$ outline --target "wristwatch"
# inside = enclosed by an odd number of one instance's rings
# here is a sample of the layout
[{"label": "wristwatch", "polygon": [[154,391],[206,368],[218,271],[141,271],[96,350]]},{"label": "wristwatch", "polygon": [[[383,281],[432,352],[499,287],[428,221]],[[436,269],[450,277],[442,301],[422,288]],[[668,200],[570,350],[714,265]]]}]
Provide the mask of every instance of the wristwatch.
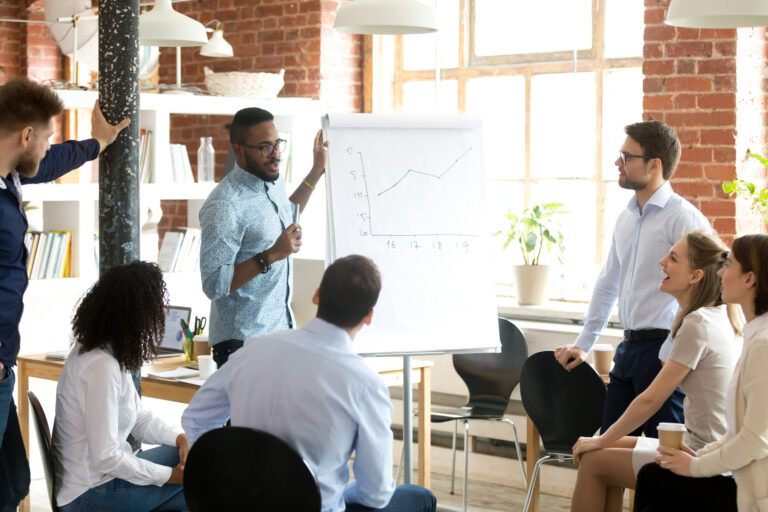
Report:
[{"label": "wristwatch", "polygon": [[253,259],[262,267],[261,274],[265,274],[271,270],[271,265],[269,262],[267,255],[267,251],[262,251],[254,256]]}]

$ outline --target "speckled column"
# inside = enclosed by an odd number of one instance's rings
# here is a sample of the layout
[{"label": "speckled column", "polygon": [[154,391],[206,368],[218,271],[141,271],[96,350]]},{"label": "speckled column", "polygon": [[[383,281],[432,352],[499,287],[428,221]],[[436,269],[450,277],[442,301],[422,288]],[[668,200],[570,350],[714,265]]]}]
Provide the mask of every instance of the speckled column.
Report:
[{"label": "speckled column", "polygon": [[[115,124],[129,116],[131,123],[99,157],[99,272],[103,273],[112,267],[139,259],[140,252],[139,243],[140,226],[139,215],[139,90],[139,0],[99,0],[99,100],[102,111],[109,122]],[[137,391],[141,392],[140,372],[136,372],[133,377]],[[136,440],[129,436],[129,441],[134,448],[140,447]]]}]

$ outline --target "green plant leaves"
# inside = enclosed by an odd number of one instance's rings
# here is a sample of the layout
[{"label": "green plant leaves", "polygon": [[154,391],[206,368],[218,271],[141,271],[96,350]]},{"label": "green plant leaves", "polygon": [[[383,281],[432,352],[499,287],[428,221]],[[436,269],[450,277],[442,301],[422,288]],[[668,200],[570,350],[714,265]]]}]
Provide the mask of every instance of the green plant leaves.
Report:
[{"label": "green plant leaves", "polygon": [[[560,230],[560,226],[553,217],[569,212],[563,210],[564,204],[557,202],[541,203],[527,208],[519,215],[509,212],[504,217],[511,222],[506,233],[507,237],[501,249],[506,250],[513,242],[517,242],[526,265],[538,265],[542,251],[546,249],[547,253],[556,250],[559,261],[563,263],[564,237]],[[493,235],[502,234],[500,230]]]}]

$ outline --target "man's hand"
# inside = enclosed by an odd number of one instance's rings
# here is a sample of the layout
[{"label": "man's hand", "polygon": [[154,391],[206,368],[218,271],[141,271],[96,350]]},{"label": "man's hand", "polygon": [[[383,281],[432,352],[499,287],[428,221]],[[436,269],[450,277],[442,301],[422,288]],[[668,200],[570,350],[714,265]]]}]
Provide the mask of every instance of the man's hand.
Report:
[{"label": "man's hand", "polygon": [[595,437],[580,437],[574,445],[572,449],[574,460],[579,463],[582,455],[587,452],[599,450],[604,448],[602,441],[602,437],[599,436]]},{"label": "man's hand", "polygon": [[324,173],[327,162],[327,155],[328,141],[323,142],[322,135],[322,130],[319,129],[314,140],[313,149],[313,166],[311,172],[318,173],[318,179]]},{"label": "man's hand", "polygon": [[557,347],[555,350],[555,357],[560,364],[568,371],[583,363],[586,359],[587,353],[581,349],[572,345],[567,345],[565,346]]},{"label": "man's hand", "polygon": [[91,136],[99,141],[101,152],[110,144],[114,141],[119,133],[131,123],[129,118],[124,119],[116,125],[111,125],[105,118],[100,108],[98,99],[96,101],[92,110],[91,121]]},{"label": "man's hand", "polygon": [[166,483],[169,484],[174,484],[183,485],[183,474],[184,470],[182,465],[180,464],[175,467],[171,468],[172,472],[170,477]]},{"label": "man's hand", "polygon": [[179,465],[183,471],[185,465],[186,459],[190,449],[186,436],[182,433],[177,436],[176,441],[176,445],[179,449],[179,457],[180,461]]},{"label": "man's hand", "polygon": [[667,469],[678,475],[688,477],[692,476],[690,468],[691,461],[693,457],[684,451],[678,450],[661,445],[657,448],[660,454],[655,457],[655,461],[663,468]]},{"label": "man's hand", "polygon": [[278,238],[273,246],[268,251],[269,262],[270,264],[286,258],[290,255],[299,251],[301,244],[301,236],[302,234],[300,224],[294,223],[289,226]]}]

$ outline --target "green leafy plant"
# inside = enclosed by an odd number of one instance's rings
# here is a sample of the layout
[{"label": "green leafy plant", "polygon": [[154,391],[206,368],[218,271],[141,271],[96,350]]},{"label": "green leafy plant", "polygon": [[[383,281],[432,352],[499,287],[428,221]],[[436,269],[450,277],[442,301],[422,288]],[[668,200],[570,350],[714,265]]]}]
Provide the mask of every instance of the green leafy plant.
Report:
[{"label": "green leafy plant", "polygon": [[[554,217],[568,212],[562,209],[564,204],[556,202],[551,202],[537,205],[524,209],[520,216],[510,212],[504,216],[511,222],[506,232],[507,238],[503,246],[503,250],[507,249],[513,242],[517,242],[522,254],[525,265],[539,265],[542,252],[545,248],[547,252],[555,250],[559,260],[562,265],[565,246],[564,238],[559,225]],[[502,230],[493,235],[503,234]]]},{"label": "green leafy plant", "polygon": [[[754,211],[763,217],[764,221],[768,224],[768,188],[758,189],[753,183],[743,180],[735,180],[731,182],[724,182],[722,185],[723,192],[731,196],[736,195],[745,199],[751,202],[751,206]],[[747,156],[755,159],[768,169],[768,159],[764,156],[747,151]]]}]

